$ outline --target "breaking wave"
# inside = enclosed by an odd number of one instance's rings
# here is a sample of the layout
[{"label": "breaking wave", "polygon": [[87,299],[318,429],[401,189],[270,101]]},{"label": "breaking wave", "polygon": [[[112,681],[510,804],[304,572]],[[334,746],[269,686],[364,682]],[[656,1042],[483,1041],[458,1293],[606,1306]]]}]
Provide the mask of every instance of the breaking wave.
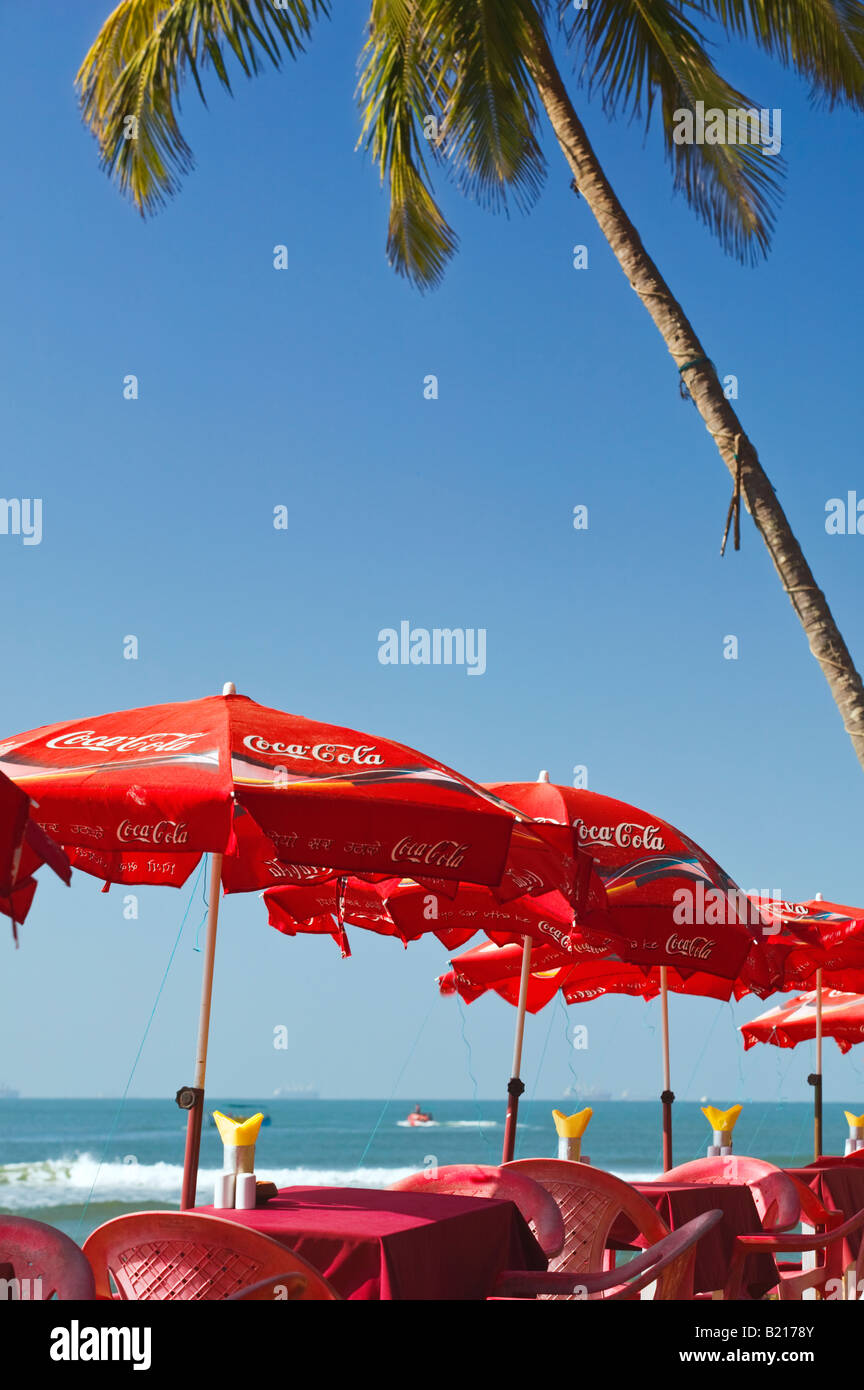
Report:
[{"label": "breaking wave", "polygon": [[[0,1210],[24,1212],[41,1208],[82,1205],[87,1201],[95,1180],[92,1201],[96,1203],[179,1203],[182,1179],[182,1165],[162,1162],[147,1164],[112,1160],[100,1165],[98,1159],[88,1152],[72,1157],[0,1165]],[[323,1186],[386,1187],[416,1170],[416,1165],[401,1167],[310,1168],[306,1167],[274,1168],[269,1166],[258,1175],[281,1187],[300,1185]],[[199,1202],[211,1201],[218,1170],[202,1169],[199,1174]]]}]

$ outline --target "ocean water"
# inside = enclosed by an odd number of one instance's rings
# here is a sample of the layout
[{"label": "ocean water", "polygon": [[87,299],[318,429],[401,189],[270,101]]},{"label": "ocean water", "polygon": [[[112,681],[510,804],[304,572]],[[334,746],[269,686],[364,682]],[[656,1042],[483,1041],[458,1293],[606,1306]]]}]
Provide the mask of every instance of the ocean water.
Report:
[{"label": "ocean water", "polygon": [[[68,1100],[4,1099],[0,1101],[0,1212],[25,1215],[57,1226],[80,1242],[97,1226],[119,1214],[144,1209],[179,1207],[186,1116],[170,1100]],[[505,1100],[422,1102],[436,1123],[420,1129],[404,1123],[414,1102],[367,1100],[297,1100],[207,1096],[207,1107],[266,1113],[272,1122],[261,1130],[256,1156],[257,1175],[283,1186],[297,1184],[383,1187],[429,1163],[500,1162]],[[658,1177],[661,1167],[660,1107],[658,1101],[593,1101],[594,1113],[583,1146],[594,1164],[631,1181]],[[748,1103],[735,1130],[735,1152],[751,1153],[782,1165],[800,1164],[812,1156],[812,1103]],[[557,1143],[551,1112],[556,1105],[569,1113],[582,1107],[582,1102],[532,1100],[521,1104],[516,1157],[555,1156]],[[697,1102],[674,1103],[675,1163],[703,1156],[711,1134]],[[221,1161],[221,1143],[215,1128],[204,1128],[197,1201],[209,1203]],[[825,1152],[841,1152],[847,1128],[841,1103],[825,1103]],[[733,1101],[712,1100],[723,1108]]]}]

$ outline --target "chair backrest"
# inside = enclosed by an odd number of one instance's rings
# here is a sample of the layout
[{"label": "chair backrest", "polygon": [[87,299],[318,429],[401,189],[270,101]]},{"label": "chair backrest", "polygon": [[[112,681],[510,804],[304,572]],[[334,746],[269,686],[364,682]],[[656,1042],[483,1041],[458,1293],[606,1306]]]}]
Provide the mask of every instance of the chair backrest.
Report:
[{"label": "chair backrest", "polygon": [[113,1297],[112,1278],[119,1298],[126,1300],[223,1300],[267,1278],[275,1279],[292,1268],[307,1279],[301,1298],[306,1301],[338,1298],[321,1274],[273,1239],[233,1221],[204,1214],[185,1212],[140,1212],[118,1217],[96,1229],[82,1247],[94,1271],[97,1297]]},{"label": "chair backrest", "polygon": [[0,1219],[0,1298],[23,1299],[46,1301],[53,1297],[64,1300],[92,1300],[95,1296],[94,1281],[91,1269],[81,1249],[67,1236],[52,1226],[30,1219],[2,1215]]},{"label": "chair backrest", "polygon": [[766,1161],[748,1156],[733,1155],[708,1157],[682,1164],[664,1173],[663,1181],[697,1182],[708,1185],[747,1185],[751,1191],[765,1232],[788,1230],[799,1222],[801,1210],[800,1195],[791,1177],[778,1167]]},{"label": "chair backrest", "polygon": [[504,1166],[506,1171],[526,1176],[541,1184],[556,1201],[562,1213],[566,1231],[564,1245],[559,1255],[550,1262],[549,1269],[563,1273],[596,1271],[602,1268],[608,1240],[619,1218],[627,1218],[639,1237],[652,1246],[670,1233],[654,1207],[626,1182],[612,1174],[586,1164],[564,1160],[542,1158],[517,1160]]},{"label": "chair backrest", "polygon": [[423,1192],[509,1200],[515,1204],[531,1227],[537,1240],[547,1257],[555,1256],[562,1249],[565,1238],[564,1222],[558,1205],[545,1188],[525,1175],[514,1173],[509,1165],[502,1168],[482,1165],[449,1165],[417,1172],[392,1185],[390,1190]]}]

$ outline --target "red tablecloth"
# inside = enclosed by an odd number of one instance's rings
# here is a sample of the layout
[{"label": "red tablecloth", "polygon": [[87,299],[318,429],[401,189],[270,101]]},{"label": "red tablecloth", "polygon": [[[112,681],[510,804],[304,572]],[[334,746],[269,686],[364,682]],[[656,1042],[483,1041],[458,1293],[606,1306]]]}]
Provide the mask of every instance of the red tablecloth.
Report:
[{"label": "red tablecloth", "polygon": [[544,1270],[548,1262],[518,1209],[512,1202],[470,1197],[367,1189],[300,1186],[283,1189],[264,1206],[250,1211],[217,1210],[209,1206],[195,1210],[237,1221],[282,1243],[317,1268],[344,1298],[360,1300],[478,1300],[487,1297],[502,1269]]},{"label": "red tablecloth", "polygon": [[[717,1185],[701,1183],[668,1182],[660,1181],[634,1184],[639,1193],[652,1203],[672,1231],[701,1214],[714,1209],[722,1210],[724,1219],[698,1243],[694,1276],[694,1293],[705,1293],[723,1289],[728,1274],[736,1234],[759,1234],[763,1230],[751,1190],[745,1185]],[[745,1275],[750,1296],[758,1298],[778,1282],[773,1259],[768,1253],[750,1256]]]}]

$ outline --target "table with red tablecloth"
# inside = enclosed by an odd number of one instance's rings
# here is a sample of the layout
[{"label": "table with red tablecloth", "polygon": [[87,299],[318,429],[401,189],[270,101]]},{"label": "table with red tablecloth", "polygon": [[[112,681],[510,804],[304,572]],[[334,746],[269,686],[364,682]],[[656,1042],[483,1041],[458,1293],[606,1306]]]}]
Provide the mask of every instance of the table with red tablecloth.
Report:
[{"label": "table with red tablecloth", "polygon": [[431,1193],[352,1188],[299,1186],[283,1189],[264,1205],[251,1210],[223,1210],[207,1206],[195,1210],[238,1222],[285,1245],[319,1270],[343,1298],[359,1300],[484,1300],[502,1270],[544,1270],[548,1262],[517,1207],[511,1201]]},{"label": "table with red tablecloth", "polygon": [[[694,1276],[694,1293],[706,1293],[722,1290],[728,1276],[736,1235],[761,1233],[762,1226],[752,1193],[747,1185],[668,1181],[660,1181],[633,1184],[637,1191],[653,1205],[670,1230],[675,1230],[705,1212],[717,1209],[723,1211],[723,1220],[697,1244]],[[750,1296],[757,1298],[778,1283],[773,1257],[765,1253],[751,1255],[747,1263],[745,1278]]]}]

